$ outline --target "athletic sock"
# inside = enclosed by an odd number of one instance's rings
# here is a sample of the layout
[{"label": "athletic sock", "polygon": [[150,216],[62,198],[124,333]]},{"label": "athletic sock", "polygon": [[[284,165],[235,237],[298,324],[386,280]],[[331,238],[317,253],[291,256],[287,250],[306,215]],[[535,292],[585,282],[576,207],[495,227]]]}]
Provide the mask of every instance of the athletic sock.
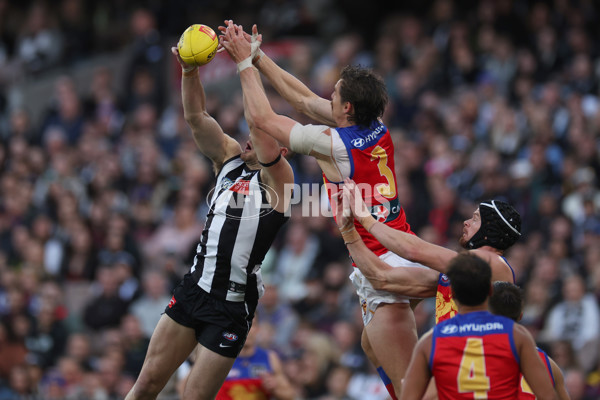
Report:
[{"label": "athletic sock", "polygon": [[393,400],[397,400],[397,399],[393,385],[390,379],[384,370],[383,367],[379,367],[378,366],[377,371],[387,390],[392,399]]}]

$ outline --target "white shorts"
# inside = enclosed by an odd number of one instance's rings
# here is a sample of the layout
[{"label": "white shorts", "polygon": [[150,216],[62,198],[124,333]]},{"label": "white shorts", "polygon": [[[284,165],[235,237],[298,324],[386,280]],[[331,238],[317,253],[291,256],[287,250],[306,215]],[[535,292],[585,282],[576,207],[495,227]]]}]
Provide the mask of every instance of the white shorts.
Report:
[{"label": "white shorts", "polygon": [[[377,307],[381,303],[409,303],[410,297],[400,295],[387,291],[374,289],[369,281],[358,268],[354,267],[354,272],[349,276],[359,298],[363,320],[365,326],[370,322]],[[421,264],[410,261],[401,257],[395,253],[389,251],[379,256],[380,259],[384,261],[389,265],[393,267],[404,267],[429,268]]]}]

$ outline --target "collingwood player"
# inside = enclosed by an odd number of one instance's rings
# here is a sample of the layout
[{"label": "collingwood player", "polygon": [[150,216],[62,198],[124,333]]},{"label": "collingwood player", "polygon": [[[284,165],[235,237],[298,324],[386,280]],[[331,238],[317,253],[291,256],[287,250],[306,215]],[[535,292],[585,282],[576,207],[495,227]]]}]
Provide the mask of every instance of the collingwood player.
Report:
[{"label": "collingwood player", "polygon": [[238,142],[223,132],[221,127],[206,111],[204,90],[196,67],[185,65],[174,46],[171,50],[183,68],[182,96],[185,119],[191,128],[195,142],[202,153],[211,159],[217,176],[215,189],[210,195],[210,207],[193,266],[174,291],[173,296],[153,333],[143,366],[137,381],[125,399],[155,399],[176,369],[196,349],[196,360],[188,378],[183,395],[185,399],[214,399],[244,344],[250,328],[258,300],[264,290],[260,272],[260,266],[279,229],[288,219],[284,214],[289,204],[293,181],[293,171],[284,157],[287,151],[273,139],[255,128],[252,120],[246,115],[251,133],[251,139],[242,150]]}]

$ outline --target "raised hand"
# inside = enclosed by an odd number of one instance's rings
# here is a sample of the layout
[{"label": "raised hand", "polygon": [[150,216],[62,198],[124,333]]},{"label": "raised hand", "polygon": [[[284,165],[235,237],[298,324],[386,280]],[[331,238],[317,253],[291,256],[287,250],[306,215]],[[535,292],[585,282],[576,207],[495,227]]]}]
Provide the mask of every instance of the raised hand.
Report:
[{"label": "raised hand", "polygon": [[226,20],[225,23],[228,26],[219,26],[218,29],[221,33],[219,37],[219,45],[216,52],[221,52],[225,50],[224,42],[228,42],[228,38],[226,34],[227,28],[232,24],[236,33],[241,31],[243,36],[247,41],[251,43],[251,55],[253,62],[257,61],[260,57],[262,53],[260,50],[260,47],[262,43],[262,35],[258,33],[257,25],[255,23],[252,27],[252,36],[244,31],[241,26],[234,24],[232,20]]},{"label": "raised hand", "polygon": [[182,68],[184,72],[191,71],[197,67],[193,65],[189,65],[184,62],[180,56],[179,53],[177,46],[173,46],[175,47],[171,47],[171,51],[174,56],[175,56]]},{"label": "raised hand", "polygon": [[244,35],[248,35],[243,30],[243,25],[235,25],[232,20],[228,20],[226,28],[222,37],[223,39],[219,41],[227,51],[234,62],[239,63],[247,58],[251,57],[251,43],[246,39]]}]

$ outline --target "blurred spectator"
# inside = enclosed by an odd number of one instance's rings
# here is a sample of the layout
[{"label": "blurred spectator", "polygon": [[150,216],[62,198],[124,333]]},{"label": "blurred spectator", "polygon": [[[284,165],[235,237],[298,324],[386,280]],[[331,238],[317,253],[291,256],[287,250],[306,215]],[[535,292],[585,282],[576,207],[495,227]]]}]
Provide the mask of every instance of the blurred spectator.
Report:
[{"label": "blurred spectator", "polygon": [[52,14],[44,2],[34,2],[30,9],[17,41],[17,53],[20,61],[28,72],[36,73],[55,65],[59,62],[63,49],[63,39],[61,34],[52,18]]},{"label": "blurred spectator", "polygon": [[24,343],[17,341],[9,326],[4,322],[0,321],[0,381],[8,381],[11,370],[15,365],[20,365],[24,363],[27,352],[27,350]]},{"label": "blurred spectator", "polygon": [[92,359],[92,350],[90,342],[90,338],[87,334],[81,333],[73,333],[68,336],[65,354],[68,358],[76,361],[81,367],[86,372],[91,370],[94,363]]},{"label": "blurred spectator", "polygon": [[597,397],[590,393],[590,388],[586,384],[585,378],[585,374],[582,370],[578,369],[570,369],[565,372],[565,386],[572,400],[591,400]]},{"label": "blurred spectator", "polygon": [[586,294],[584,279],[577,275],[573,275],[565,279],[562,292],[564,300],[551,309],[542,336],[543,340],[568,340],[573,347],[579,364],[586,371],[590,371],[593,366],[598,355],[600,331],[600,310],[592,294]]},{"label": "blurred spectator", "polygon": [[141,370],[148,347],[150,341],[149,336],[145,335],[141,328],[139,320],[133,315],[128,314],[123,317],[121,324],[122,341],[125,359],[123,369],[125,373],[131,376],[137,376]]},{"label": "blurred spectator", "polygon": [[51,304],[45,303],[38,311],[34,324],[25,339],[25,344],[28,351],[28,359],[33,362],[40,365],[44,368],[54,366],[65,349],[67,334],[67,330],[63,322],[57,319],[55,307]]},{"label": "blurred spectator", "polygon": [[10,376],[8,381],[8,385],[2,385],[0,388],[0,399],[5,400],[13,400],[16,398],[21,398],[36,394],[36,391],[33,390],[27,368],[24,364],[18,364],[13,367],[10,372]]},{"label": "blurred spectator", "polygon": [[308,288],[306,287],[305,280],[310,273],[316,256],[318,252],[320,245],[316,237],[307,230],[306,226],[299,222],[293,221],[287,228],[285,236],[285,244],[279,254],[276,265],[276,269],[272,278],[274,284],[278,285],[280,289],[279,293],[282,300],[287,301],[296,302],[300,301],[308,295]]},{"label": "blurred spectator", "polygon": [[97,278],[98,284],[98,292],[94,298],[87,304],[83,313],[83,322],[90,328],[94,330],[98,330],[109,327],[115,327],[119,325],[127,310],[127,302],[119,297],[118,288],[118,279],[112,267],[104,266],[98,270]]},{"label": "blurred spectator", "polygon": [[82,366],[75,358],[67,357],[63,357],[58,360],[57,366],[58,372],[58,377],[62,378],[64,385],[64,398],[69,399],[74,399],[83,397],[83,390],[84,370]]},{"label": "blurred spectator", "polygon": [[139,320],[143,332],[146,337],[150,338],[164,310],[170,299],[167,287],[167,282],[164,274],[158,271],[151,270],[144,273],[142,279],[143,295],[132,303],[129,309],[131,313]]},{"label": "blurred spectator", "polygon": [[265,293],[261,299],[257,307],[258,320],[261,325],[262,339],[261,346],[269,348],[273,348],[282,351],[288,347],[299,323],[299,318],[295,311],[290,307],[289,303],[279,297],[279,290],[278,286],[266,283],[265,288]]},{"label": "blurred spectator", "polygon": [[196,245],[200,238],[203,228],[203,224],[198,221],[195,216],[195,210],[192,205],[181,202],[175,206],[172,219],[168,220],[161,224],[150,238],[144,243],[144,252],[147,259],[150,260],[158,258],[161,259],[165,254],[170,253],[178,258],[182,260],[189,254],[191,249]]}]

